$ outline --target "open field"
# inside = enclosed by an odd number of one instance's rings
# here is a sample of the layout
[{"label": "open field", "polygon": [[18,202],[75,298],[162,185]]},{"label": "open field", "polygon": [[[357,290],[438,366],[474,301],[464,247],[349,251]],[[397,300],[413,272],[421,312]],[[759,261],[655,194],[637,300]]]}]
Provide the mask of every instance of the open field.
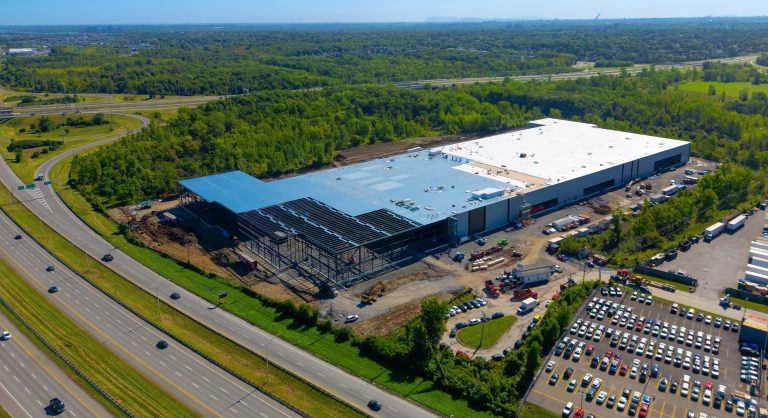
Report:
[{"label": "open field", "polygon": [[496,319],[484,322],[484,323],[462,329],[457,334],[457,338],[461,344],[471,348],[478,348],[482,349],[489,348],[495,345],[499,340],[512,326],[517,321],[517,317],[512,315],[508,315],[501,318]]},{"label": "open field", "polygon": [[1,405],[0,406],[0,418],[11,418],[9,414],[3,409]]},{"label": "open field", "polygon": [[755,92],[762,92],[768,94],[768,84],[755,85],[748,82],[715,82],[698,81],[694,82],[683,83],[678,86],[680,91],[707,95],[709,92],[709,86],[715,87],[716,95],[724,93],[730,98],[738,98],[741,91],[747,89],[750,95]]},{"label": "open field", "polygon": [[[41,134],[29,134],[29,128],[32,123],[38,123],[39,117],[29,117],[17,118],[0,124],[0,154],[8,163],[11,168],[20,178],[24,183],[30,183],[36,175],[37,169],[48,160],[72,148],[137,128],[141,122],[137,119],[120,115],[107,117],[111,122],[110,124],[77,128],[71,126],[69,135],[65,135],[64,128],[58,128],[53,131]],[[38,139],[64,141],[63,145],[59,148],[43,154],[43,150],[49,147],[40,147],[22,150],[22,162],[16,163],[14,159],[14,153],[8,151],[6,147],[13,140],[40,140]],[[26,133],[19,133],[18,129],[26,129]],[[38,153],[37,158],[32,158],[33,153]]]},{"label": "open field", "polygon": [[262,386],[287,402],[313,416],[341,417],[358,416],[359,412],[325,395],[310,385],[275,367],[270,368],[268,384],[267,379],[266,362],[261,358],[235,344],[223,337],[210,331],[163,303],[158,317],[158,306],[155,298],[114,273],[95,260],[83,257],[83,252],[41,222],[22,205],[10,205],[10,194],[4,188],[0,192],[0,198],[7,213],[31,234],[39,240],[52,252],[89,279],[104,292],[115,295],[133,310],[149,318],[159,318],[154,322],[181,340],[239,374]]},{"label": "open field", "polygon": [[[374,361],[360,355],[358,349],[349,342],[336,343],[332,334],[322,333],[315,328],[296,328],[293,321],[280,316],[276,310],[245,294],[240,287],[227,280],[210,278],[183,267],[178,263],[151,249],[139,247],[129,243],[123,235],[118,233],[117,224],[105,215],[95,212],[80,194],[65,187],[71,159],[67,158],[52,169],[51,178],[56,179],[58,192],[74,211],[106,239],[127,254],[180,286],[215,304],[219,298],[208,290],[212,288],[229,291],[230,303],[221,307],[273,334],[280,334],[281,338],[316,355],[322,359],[446,415],[469,417],[491,417],[490,413],[479,412],[471,408],[466,401],[458,399],[439,389],[432,382],[416,377],[408,376],[387,369]],[[118,282],[127,286],[126,280],[106,280],[105,285],[111,286]],[[29,223],[31,231],[40,230],[32,219]],[[262,368],[256,367],[251,373],[259,373]],[[290,402],[292,398],[284,398]],[[276,380],[273,375],[272,382]],[[293,396],[298,394],[285,394]]]},{"label": "open field", "polygon": [[77,365],[85,373],[115,398],[122,400],[125,406],[139,416],[149,416],[170,415],[183,417],[196,415],[193,411],[125,363],[107,348],[65,315],[61,313],[8,265],[4,261],[0,261],[0,273],[4,278],[0,283],[3,294],[20,315],[60,351]]}]

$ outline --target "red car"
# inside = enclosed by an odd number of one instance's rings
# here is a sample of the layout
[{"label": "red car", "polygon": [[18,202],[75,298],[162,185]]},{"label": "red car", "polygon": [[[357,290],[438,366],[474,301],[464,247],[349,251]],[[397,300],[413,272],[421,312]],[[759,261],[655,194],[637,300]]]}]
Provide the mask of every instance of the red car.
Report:
[{"label": "red car", "polygon": [[580,408],[578,408],[574,416],[576,418],[582,418],[584,413],[584,411]]},{"label": "red car", "polygon": [[594,350],[594,347],[592,345],[588,345],[585,353],[587,356],[591,356]]},{"label": "red car", "polygon": [[607,358],[611,359],[613,355],[613,351],[612,350],[608,350],[607,352],[606,350],[605,357],[609,357]]},{"label": "red car", "polygon": [[638,414],[638,418],[645,418],[647,417],[648,409],[648,405],[644,404],[643,404],[640,409],[639,413]]},{"label": "red car", "polygon": [[560,293],[558,293],[554,294],[551,298],[553,300],[557,300],[561,296]]},{"label": "red car", "polygon": [[705,389],[711,389],[712,387],[712,383],[711,381],[707,381],[705,384]]},{"label": "red car", "polygon": [[622,364],[620,368],[619,373],[621,376],[625,376],[627,373],[629,368],[627,364]]},{"label": "red car", "polygon": [[565,255],[561,254],[558,254],[557,259],[560,261],[566,261],[566,259]]}]

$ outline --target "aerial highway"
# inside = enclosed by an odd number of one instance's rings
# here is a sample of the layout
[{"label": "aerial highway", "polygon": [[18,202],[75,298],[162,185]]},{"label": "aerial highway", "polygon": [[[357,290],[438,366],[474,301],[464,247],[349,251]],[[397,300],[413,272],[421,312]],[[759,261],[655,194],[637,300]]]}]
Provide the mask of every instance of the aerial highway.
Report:
[{"label": "aerial highway", "polygon": [[[33,240],[27,236],[4,214],[0,214],[0,255],[13,268],[62,312],[67,315],[128,363],[204,416],[254,416],[257,411],[265,417],[295,417],[297,414],[189,350],[118,304],[63,265]],[[166,349],[158,348],[157,344],[161,339],[169,343]]]},{"label": "aerial highway", "polygon": [[130,112],[145,111],[150,112],[157,109],[173,108],[187,106],[195,106],[230,96],[200,96],[198,97],[182,97],[143,101],[144,100],[109,103],[91,103],[87,102],[68,104],[61,104],[30,106],[19,106],[14,108],[14,113],[20,116],[55,114],[80,112],[87,113],[97,113]]},{"label": "aerial highway", "polygon": [[[51,186],[39,182],[36,189],[17,191],[17,187],[23,184],[4,161],[0,165],[0,181],[10,190],[14,192],[17,198],[52,228],[98,261],[106,253],[113,254],[114,260],[104,264],[151,294],[157,293],[158,297],[188,316],[216,330],[224,336],[264,356],[268,355],[271,361],[321,387],[362,409],[367,409],[368,401],[375,399],[382,403],[382,408],[377,414],[383,417],[424,417],[435,416],[433,412],[326,362],[303,350],[257,327],[222,309],[213,309],[210,303],[178,286],[116,249],[84,223],[64,204]],[[47,178],[52,167],[62,159],[77,152],[118,138],[123,135],[116,136],[69,150],[44,163],[37,172]],[[178,291],[182,297],[178,300],[172,300],[169,295]]]},{"label": "aerial highway", "polygon": [[[610,69],[602,70],[596,69],[588,71],[579,71],[563,73],[511,76],[455,78],[451,79],[436,79],[396,82],[393,84],[407,88],[421,88],[426,85],[446,87],[447,86],[480,83],[495,82],[501,82],[507,79],[515,81],[530,81],[537,80],[548,81],[584,78],[592,77],[602,75],[620,75],[623,71],[627,74],[636,74],[641,72],[650,68],[648,65],[629,67],[624,70],[618,69]],[[692,61],[668,64],[661,64],[655,65],[655,69],[660,70],[676,68],[680,69],[695,68],[701,68],[706,61],[713,61],[732,64],[737,63],[750,62],[754,63],[757,58],[757,55],[742,56],[709,60],[704,60]]]},{"label": "aerial highway", "polygon": [[81,388],[63,371],[4,315],[0,314],[0,329],[11,332],[11,338],[0,342],[0,402],[4,409],[13,417],[23,417],[44,416],[50,400],[54,398],[60,398],[65,403],[65,412],[60,416],[83,417],[105,417],[111,415],[99,402]]}]

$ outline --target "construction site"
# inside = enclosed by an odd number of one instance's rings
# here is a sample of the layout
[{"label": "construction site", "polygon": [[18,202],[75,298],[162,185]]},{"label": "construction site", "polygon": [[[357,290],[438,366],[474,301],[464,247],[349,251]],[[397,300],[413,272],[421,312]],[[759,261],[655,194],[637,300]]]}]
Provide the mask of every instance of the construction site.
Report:
[{"label": "construction site", "polygon": [[[369,161],[341,166],[266,182],[237,171],[181,181],[178,195],[160,202],[110,210],[110,215],[123,222],[129,222],[137,237],[153,248],[206,270],[233,279],[271,297],[308,302],[319,300],[323,310],[336,316],[362,309],[366,312],[354,327],[365,328],[362,318],[410,316],[422,298],[431,295],[448,298],[469,287],[483,295],[483,282],[476,275],[488,271],[511,271],[519,263],[532,266],[553,261],[545,253],[548,225],[566,216],[592,225],[575,224],[568,233],[605,225],[613,209],[632,203],[621,190],[630,182],[688,163],[690,145],[686,142],[601,129],[593,125],[549,119],[531,122],[527,128],[490,137],[437,142],[441,146],[424,149],[416,146],[394,155],[390,146],[383,154],[372,153]],[[551,149],[569,149],[569,153],[551,153]],[[386,296],[386,304],[373,302]],[[569,275],[554,271],[555,278]]]}]

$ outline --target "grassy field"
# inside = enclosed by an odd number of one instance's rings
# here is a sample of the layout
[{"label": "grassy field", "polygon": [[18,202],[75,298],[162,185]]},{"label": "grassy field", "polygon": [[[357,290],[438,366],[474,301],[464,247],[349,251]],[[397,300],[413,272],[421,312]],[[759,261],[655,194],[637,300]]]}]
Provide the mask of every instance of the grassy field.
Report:
[{"label": "grassy field", "polygon": [[[175,96],[169,96],[164,99],[156,98],[150,99],[148,95],[124,94],[112,94],[111,100],[106,94],[83,93],[76,95],[82,100],[74,105],[83,104],[106,104],[110,103],[114,104],[139,102],[143,103],[152,102],[156,102],[161,103],[175,100]],[[67,94],[59,93],[35,93],[0,89],[0,103],[5,102],[5,106],[9,106],[14,107],[19,105],[20,100],[20,96],[34,96],[41,101],[67,96]],[[186,99],[191,98],[202,97],[203,96],[182,96]]]},{"label": "grassy field", "polygon": [[[30,183],[36,175],[37,169],[44,163],[55,156],[72,148],[109,137],[117,134],[135,129],[140,125],[140,120],[124,116],[113,116],[111,124],[79,128],[70,128],[71,132],[66,136],[60,136],[64,133],[63,127],[42,135],[23,133],[18,133],[18,129],[28,129],[32,123],[37,123],[38,117],[17,118],[0,124],[0,154],[7,162],[13,171],[26,183]],[[17,164],[14,159],[15,154],[6,150],[12,139],[16,140],[33,139],[46,139],[63,141],[64,145],[53,151],[42,153],[43,147],[22,150],[23,160]],[[31,158],[34,152],[38,152],[38,158]]]},{"label": "grassy field", "polygon": [[[57,189],[62,197],[82,218],[105,238],[128,255],[172,281],[214,304],[219,300],[215,291],[224,290],[229,291],[229,302],[222,308],[273,334],[280,334],[281,338],[316,355],[320,358],[347,370],[354,374],[384,387],[446,415],[469,417],[492,417],[490,413],[480,412],[471,408],[465,400],[457,399],[439,389],[430,381],[403,375],[385,368],[374,361],[360,355],[358,349],[349,343],[336,343],[332,335],[319,332],[316,328],[296,327],[292,320],[283,318],[273,308],[265,306],[258,300],[248,296],[238,287],[231,282],[223,279],[212,279],[188,269],[155,251],[130,244],[118,230],[117,224],[103,214],[95,212],[81,195],[65,186],[68,177],[70,157],[53,167],[51,178],[56,179]],[[34,222],[31,227],[35,230]]]},{"label": "grassy field", "polygon": [[733,303],[741,305],[747,309],[764,313],[768,313],[768,305],[752,301],[748,301],[744,299],[733,296],[731,296],[731,303]]},{"label": "grassy field", "polygon": [[517,319],[513,314],[500,318],[484,322],[484,323],[462,329],[458,331],[457,338],[461,344],[471,348],[478,348],[482,349],[489,348],[495,345],[502,336],[513,326]]},{"label": "grassy field", "polygon": [[0,281],[0,291],[19,314],[61,352],[76,364],[86,374],[115,398],[121,400],[126,407],[138,416],[174,416],[183,417],[196,415],[192,410],[134,369],[109,350],[103,342],[92,336],[66,315],[60,312],[18,274],[14,270],[24,269],[22,265],[9,265],[0,260],[0,273],[4,279]]},{"label": "grassy field", "polygon": [[11,418],[11,417],[2,407],[2,405],[0,405],[0,418]]},{"label": "grassy field", "polygon": [[529,403],[525,403],[521,411],[520,418],[562,418],[560,414],[558,414],[534,404]]},{"label": "grassy field", "polygon": [[87,277],[103,291],[116,296],[132,309],[148,318],[156,319],[156,323],[193,347],[255,383],[264,387],[284,400],[312,416],[336,417],[361,416],[360,412],[326,395],[312,386],[277,368],[271,366],[268,380],[267,375],[266,362],[262,358],[203,327],[164,303],[160,304],[159,315],[156,298],[122,278],[93,259],[84,256],[83,252],[40,221],[23,206],[18,204],[10,205],[10,194],[3,188],[0,192],[0,201],[9,215],[45,245],[51,251]]},{"label": "grassy field", "polygon": [[134,114],[141,115],[147,117],[151,119],[160,121],[161,123],[166,122],[177,115],[179,108],[162,108],[160,109],[143,109],[139,111],[134,112]]},{"label": "grassy field", "polygon": [[762,92],[768,94],[768,84],[755,85],[748,82],[731,82],[727,83],[723,82],[713,82],[698,81],[694,82],[683,83],[676,87],[681,91],[707,95],[709,92],[709,87],[714,85],[716,92],[716,96],[725,93],[728,98],[738,98],[740,93],[743,89],[747,89],[750,95],[754,92]]}]

